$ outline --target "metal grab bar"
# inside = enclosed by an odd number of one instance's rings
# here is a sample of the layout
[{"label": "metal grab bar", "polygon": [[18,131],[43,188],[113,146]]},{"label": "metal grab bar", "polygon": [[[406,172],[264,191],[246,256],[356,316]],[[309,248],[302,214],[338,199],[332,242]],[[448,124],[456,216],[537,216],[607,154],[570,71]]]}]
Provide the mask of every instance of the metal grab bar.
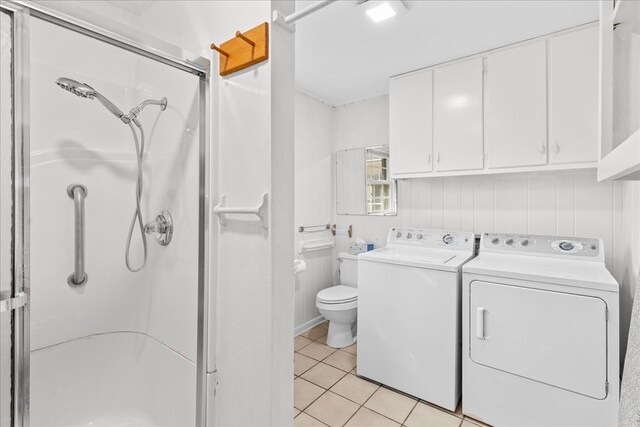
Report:
[{"label": "metal grab bar", "polygon": [[[321,232],[326,231],[331,229],[331,225],[329,224],[320,224],[322,225],[301,226],[299,226],[298,231],[301,233],[307,232],[311,233],[316,232]],[[312,228],[315,230],[310,230],[308,229]],[[321,229],[316,230],[314,229],[319,228]]]},{"label": "metal grab bar", "polygon": [[84,216],[84,202],[88,192],[86,187],[81,184],[72,184],[67,187],[67,193],[74,202],[74,218],[75,222],[74,251],[74,266],[75,270],[67,277],[67,283],[72,286],[81,286],[87,283],[88,277],[85,271],[84,245],[85,241],[84,237],[85,233]]}]

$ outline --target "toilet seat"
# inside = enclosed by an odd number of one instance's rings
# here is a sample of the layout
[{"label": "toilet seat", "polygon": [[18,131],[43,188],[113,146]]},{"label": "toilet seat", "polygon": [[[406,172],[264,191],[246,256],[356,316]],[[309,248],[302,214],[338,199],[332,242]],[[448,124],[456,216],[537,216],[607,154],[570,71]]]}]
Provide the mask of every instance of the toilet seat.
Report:
[{"label": "toilet seat", "polygon": [[317,294],[317,302],[325,304],[343,304],[357,301],[358,292],[356,288],[351,287],[342,285],[337,285],[325,289],[321,291]]}]

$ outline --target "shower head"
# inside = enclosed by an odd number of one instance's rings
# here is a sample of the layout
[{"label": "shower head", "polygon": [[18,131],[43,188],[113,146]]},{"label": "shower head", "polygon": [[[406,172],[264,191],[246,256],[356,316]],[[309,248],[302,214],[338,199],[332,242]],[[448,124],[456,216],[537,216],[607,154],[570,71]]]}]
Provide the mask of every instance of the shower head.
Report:
[{"label": "shower head", "polygon": [[121,110],[105,97],[89,85],[85,83],[81,83],[72,79],[64,77],[61,77],[56,80],[56,84],[63,89],[80,97],[85,98],[92,99],[96,98],[113,114],[127,124],[129,120]]}]

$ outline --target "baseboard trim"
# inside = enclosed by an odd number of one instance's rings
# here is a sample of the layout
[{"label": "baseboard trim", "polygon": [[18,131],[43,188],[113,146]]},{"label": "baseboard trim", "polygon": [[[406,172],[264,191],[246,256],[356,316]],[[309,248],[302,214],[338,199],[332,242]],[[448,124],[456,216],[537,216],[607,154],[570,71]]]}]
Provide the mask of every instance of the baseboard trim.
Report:
[{"label": "baseboard trim", "polygon": [[294,336],[297,336],[325,321],[325,318],[322,316],[318,316],[318,317],[311,320],[305,323],[294,328]]}]

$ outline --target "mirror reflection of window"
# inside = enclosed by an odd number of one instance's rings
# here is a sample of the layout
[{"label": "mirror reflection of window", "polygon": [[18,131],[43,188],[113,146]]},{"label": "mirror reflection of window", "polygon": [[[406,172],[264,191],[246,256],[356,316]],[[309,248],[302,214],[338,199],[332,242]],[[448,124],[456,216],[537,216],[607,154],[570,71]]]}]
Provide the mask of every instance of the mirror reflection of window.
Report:
[{"label": "mirror reflection of window", "polygon": [[393,194],[392,193],[393,184],[389,178],[388,168],[389,160],[389,154],[388,147],[367,148],[366,171],[367,197],[367,214],[372,215],[393,213],[391,211]]},{"label": "mirror reflection of window", "polygon": [[336,214],[341,215],[397,215],[396,190],[396,182],[390,178],[389,161],[389,146],[384,146],[350,149],[336,152]]}]

